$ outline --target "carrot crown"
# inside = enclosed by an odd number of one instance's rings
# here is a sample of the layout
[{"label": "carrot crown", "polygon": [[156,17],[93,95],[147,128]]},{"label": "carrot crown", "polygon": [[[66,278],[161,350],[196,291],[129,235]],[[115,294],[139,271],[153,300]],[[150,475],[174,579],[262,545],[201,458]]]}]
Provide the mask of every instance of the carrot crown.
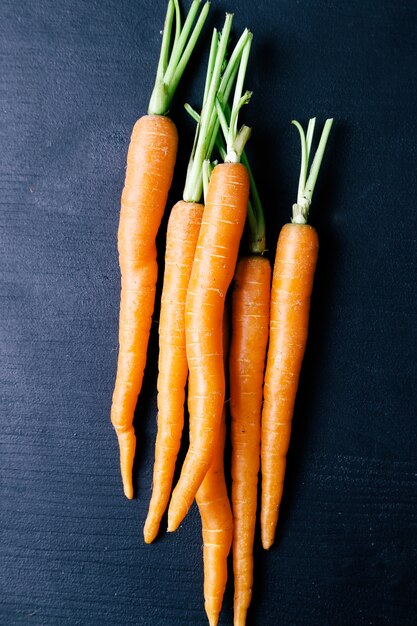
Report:
[{"label": "carrot crown", "polygon": [[205,160],[210,160],[218,132],[219,124],[216,108],[216,101],[219,96],[224,100],[228,99],[236,77],[244,48],[252,36],[247,29],[243,32],[236,45],[225,68],[224,67],[228,41],[229,39],[233,15],[227,14],[220,39],[215,29],[212,38],[202,108],[200,116],[189,104],[185,104],[186,111],[197,121],[197,126],[192,155],[189,162],[183,197],[184,201],[199,202],[203,189],[203,164]]},{"label": "carrot crown", "polygon": [[251,129],[244,125],[238,131],[238,118],[239,112],[243,105],[247,104],[251,98],[252,92],[246,91],[242,96],[243,87],[249,56],[252,40],[252,34],[249,32],[249,36],[244,46],[240,60],[233,101],[229,120],[227,120],[225,110],[227,100],[219,93],[216,100],[216,108],[221,128],[225,138],[226,144],[226,151],[225,162],[239,162],[245,145],[251,133]]},{"label": "carrot crown", "polygon": [[[201,0],[193,0],[184,24],[181,24],[181,14],[178,0],[169,0],[164,26],[159,60],[154,88],[149,103],[148,114],[165,115],[169,108],[171,101],[187,64],[190,58],[207,17],[210,6],[210,2],[205,2],[193,29],[194,22],[197,16],[201,2]],[[172,28],[175,16],[175,32],[172,42]]]},{"label": "carrot crown", "polygon": [[307,178],[309,161],[311,154],[311,148],[316,118],[309,119],[306,135],[300,123],[294,120],[292,122],[297,128],[299,132],[301,143],[301,164],[297,198],[297,202],[293,206],[293,211],[292,222],[299,224],[306,224],[308,220],[308,215],[313,193],[322,161],[328,139],[333,122],[332,118],[326,120],[316,152],[311,166],[309,174]]}]

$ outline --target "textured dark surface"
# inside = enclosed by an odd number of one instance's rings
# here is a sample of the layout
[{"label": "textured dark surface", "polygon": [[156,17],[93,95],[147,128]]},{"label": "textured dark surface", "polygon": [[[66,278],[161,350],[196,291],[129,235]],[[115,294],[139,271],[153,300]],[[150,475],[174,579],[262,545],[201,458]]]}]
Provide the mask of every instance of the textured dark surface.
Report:
[{"label": "textured dark surface", "polygon": [[[31,2],[2,1],[0,11],[1,76],[1,458],[1,552],[0,623],[5,624],[129,624],[164,626],[206,623],[203,605],[200,525],[195,507],[174,536],[163,534],[153,546],[143,544],[142,530],[150,495],[154,437],[158,310],[155,314],[147,372],[137,411],[138,455],[135,477],[138,498],[130,503],[122,497],[115,437],[108,419],[116,363],[119,284],[116,233],[127,146],[133,121],[146,110],[155,71],[165,3],[136,0],[39,0]],[[244,117],[254,128],[249,151],[264,199],[271,252],[295,198],[299,160],[298,135],[289,120],[333,116],[337,119],[313,202],[312,221],[319,231],[321,247],[312,308],[311,329],[296,408],[285,492],[276,545],[265,554],[256,540],[256,583],[247,625],[415,625],[417,605],[417,392],[416,173],[417,151],[417,5],[413,0],[229,2],[214,2],[209,24],[221,25],[224,10],[236,10],[235,31],[250,25],[255,37],[247,84],[255,93]],[[181,195],[193,127],[180,107],[185,98],[199,106],[209,30],[187,75],[172,112],[180,128],[182,144],[170,203]],[[232,586],[229,582],[220,624],[232,624]]]}]

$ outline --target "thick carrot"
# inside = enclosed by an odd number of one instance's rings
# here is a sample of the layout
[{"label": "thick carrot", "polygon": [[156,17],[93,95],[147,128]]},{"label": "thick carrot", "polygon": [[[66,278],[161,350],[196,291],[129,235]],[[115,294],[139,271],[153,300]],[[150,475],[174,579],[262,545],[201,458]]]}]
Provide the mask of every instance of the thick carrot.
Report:
[{"label": "thick carrot", "polygon": [[223,407],[225,390],[222,341],[222,320],[226,293],[234,274],[239,245],[245,221],[249,189],[249,179],[246,168],[240,163],[224,163],[216,166],[212,172],[186,300],[186,343],[190,385],[188,404],[190,416],[190,446],[184,463],[179,481],[173,492],[168,514],[168,531],[174,531],[185,516],[210,465],[218,435]]},{"label": "thick carrot", "polygon": [[[157,268],[155,239],[162,217],[173,175],[178,139],[175,125],[165,114],[199,35],[207,15],[208,7],[206,3],[193,29],[193,24],[199,8],[200,0],[194,0],[182,30],[178,2],[169,0],[155,85],[150,101],[148,113],[136,122],[131,138],[128,152],[125,184],[122,197],[118,239],[119,259],[122,277],[119,331],[119,351],[116,378],[111,410],[111,420],[118,437],[120,452],[120,461],[124,492],[129,499],[133,497],[132,472],[136,443],[133,420],[136,403],[141,388],[154,303]],[[176,31],[169,61],[168,57],[174,13],[176,17]]]},{"label": "thick carrot", "polygon": [[244,46],[237,76],[230,127],[226,125],[218,100],[216,106],[222,126],[228,137],[226,162],[215,167],[210,178],[203,217],[187,294],[185,319],[187,356],[189,367],[189,381],[190,445],[184,462],[179,480],[173,492],[168,512],[168,531],[175,531],[187,513],[210,465],[218,435],[223,407],[225,390],[222,341],[222,323],[226,293],[234,274],[239,246],[245,221],[249,192],[249,176],[246,168],[238,161],[251,130],[244,126],[237,133],[237,118],[240,107],[251,97],[247,92],[242,98],[242,91],[251,43],[251,37]]},{"label": "thick carrot", "polygon": [[137,398],[140,391],[146,359],[146,353],[154,304],[155,287],[157,278],[157,268],[155,240],[165,206],[172,179],[177,147],[177,131],[172,121],[162,116],[144,116],[135,124],[129,147],[125,186],[123,192],[118,237],[119,259],[122,277],[119,330],[119,351],[117,373],[111,411],[111,420],[119,439],[121,470],[125,496],[133,498],[132,471],[136,440],[133,427],[133,419]]},{"label": "thick carrot", "polygon": [[236,269],[232,299],[232,335],[229,364],[232,458],[232,502],[234,523],[233,540],[234,598],[234,626],[243,626],[246,622],[246,614],[251,600],[253,581],[253,548],[256,520],[258,475],[260,464],[260,440],[263,378],[269,327],[269,310],[271,267],[268,259],[257,255],[239,259]]},{"label": "thick carrot", "polygon": [[307,181],[306,176],[315,120],[310,120],[307,137],[297,122],[302,144],[302,162],[297,203],[293,207],[293,223],[284,225],[279,236],[273,273],[270,319],[270,336],[265,377],[261,441],[262,487],[261,534],[263,547],[268,550],[273,543],[283,489],[287,453],[289,445],[292,419],[300,371],[307,341],[310,300],[318,252],[318,237],[314,228],[307,224],[308,210],[332,122],[327,120]]},{"label": "thick carrot", "polygon": [[210,52],[201,118],[197,127],[197,133],[190,159],[183,196],[185,200],[176,204],[171,213],[168,225],[167,237],[166,264],[162,297],[159,330],[160,342],[158,388],[158,430],[155,448],[155,460],[153,478],[153,489],[144,531],[145,542],[150,543],[157,535],[161,519],[169,500],[177,455],[179,450],[184,419],[184,390],[188,373],[185,343],[185,299],[204,207],[199,202],[202,191],[202,174],[203,162],[210,158],[212,147],[208,144],[215,127],[215,119],[212,114],[215,109],[215,97],[220,92],[227,96],[237,72],[240,55],[249,34],[246,30],[237,44],[223,74],[231,80],[223,80],[221,75],[232,23],[232,15],[226,15],[225,24],[219,40],[218,33],[214,30]]},{"label": "thick carrot", "polygon": [[[233,528],[233,518],[226,485],[224,471],[224,451],[226,432],[226,410],[224,404],[222,414],[220,428],[211,464],[196,494],[196,499],[202,522],[204,573],[204,590],[205,608],[210,626],[216,626],[218,622],[227,580],[227,559],[232,544]],[[224,358],[227,359],[227,319],[229,315],[225,314],[223,328],[223,340]]]}]

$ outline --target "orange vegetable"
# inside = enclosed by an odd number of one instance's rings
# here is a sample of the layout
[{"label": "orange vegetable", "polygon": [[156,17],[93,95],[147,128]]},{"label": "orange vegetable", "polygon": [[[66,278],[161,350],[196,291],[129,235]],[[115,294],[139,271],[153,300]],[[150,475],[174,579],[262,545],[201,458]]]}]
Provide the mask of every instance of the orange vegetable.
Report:
[{"label": "orange vegetable", "polygon": [[260,440],[263,378],[269,327],[269,308],[271,269],[269,260],[261,256],[255,255],[239,259],[236,269],[232,299],[232,335],[229,364],[232,456],[232,501],[234,525],[233,538],[234,604],[234,626],[243,626],[246,622],[246,614],[251,600],[253,581],[253,548],[256,520],[258,475],[260,464]]},{"label": "orange vegetable", "polygon": [[290,439],[291,425],[301,366],[307,341],[310,301],[318,252],[318,237],[314,228],[307,224],[308,212],[315,184],[333,120],[327,120],[307,181],[307,170],[315,120],[310,120],[306,137],[300,125],[295,123],[300,133],[302,149],[301,169],[297,203],[293,205],[293,223],[284,225],[279,236],[273,273],[270,318],[270,335],[264,386],[264,402],[262,414],[261,451],[262,478],[261,533],[263,547],[268,550],[273,543],[283,489],[287,453]]},{"label": "orange vegetable", "polygon": [[[132,471],[135,453],[136,441],[133,425],[133,420],[136,403],[141,388],[154,303],[157,274],[156,250],[155,239],[159,228],[172,180],[178,141],[176,128],[173,122],[165,115],[206,18],[209,6],[205,4],[193,30],[193,23],[199,9],[200,0],[194,0],[182,30],[178,2],[169,0],[155,85],[151,98],[148,113],[137,121],[133,129],[128,152],[125,184],[122,197],[118,239],[119,259],[122,277],[119,331],[119,351],[116,378],[111,410],[111,420],[119,441],[121,470],[124,492],[128,498],[133,498]],[[176,17],[176,31],[169,61],[168,57],[174,13]]]},{"label": "orange vegetable", "polygon": [[[204,588],[205,608],[210,626],[217,626],[227,580],[227,559],[232,544],[233,528],[233,518],[226,485],[224,471],[224,451],[226,432],[226,412],[224,404],[222,414],[220,428],[211,464],[196,494],[196,499],[202,522],[204,571]],[[227,354],[227,317],[225,313],[224,320],[223,340],[224,346],[224,358]]]},{"label": "orange vegetable", "polygon": [[203,212],[203,205],[193,202],[180,201],[172,209],[168,223],[165,260],[165,269],[159,325],[159,364],[158,387],[158,429],[155,447],[155,458],[152,496],[144,529],[144,536],[146,544],[152,542],[158,533],[161,518],[169,501],[176,460],[180,445],[184,419],[185,388],[188,372],[185,344],[185,329],[184,320],[186,295]]},{"label": "orange vegetable", "polygon": [[230,124],[228,128],[219,100],[215,104],[223,132],[227,135],[227,149],[226,162],[218,165],[213,169],[207,191],[206,202],[187,294],[185,320],[187,357],[189,368],[189,394],[188,403],[190,418],[190,443],[179,480],[173,492],[168,512],[168,531],[175,531],[188,511],[210,465],[212,460],[220,426],[225,392],[225,379],[222,342],[222,323],[226,293],[234,274],[240,241],[245,223],[249,193],[249,177],[247,169],[239,162],[242,150],[250,134],[250,129],[244,126],[237,132],[237,119],[239,110],[250,98],[248,91],[242,98],[243,82],[248,60],[252,37],[250,36],[242,51],[236,83]]},{"label": "orange vegetable", "polygon": [[174,532],[187,513],[211,463],[219,430],[224,402],[225,386],[222,341],[222,320],[226,293],[234,273],[239,245],[245,221],[249,189],[249,180],[246,168],[239,163],[224,163],[216,166],[212,172],[186,300],[186,343],[190,385],[188,402],[190,417],[190,446],[184,463],[179,481],[173,492],[168,514],[168,530]]},{"label": "orange vegetable", "polygon": [[264,387],[264,402],[262,414],[262,503],[261,516],[262,544],[267,549],[272,545],[278,516],[278,509],[282,495],[287,452],[289,444],[292,418],[300,371],[307,338],[310,301],[318,251],[318,238],[315,229],[308,225],[286,224],[281,231],[277,247],[271,292],[270,337]]},{"label": "orange vegetable", "polygon": [[119,329],[119,352],[116,379],[111,411],[111,420],[119,439],[121,470],[125,497],[133,498],[132,472],[136,441],[133,425],[133,417],[142,382],[154,303],[157,274],[156,248],[155,239],[161,221],[173,175],[177,146],[177,133],[175,125],[169,118],[162,116],[144,116],[134,126],[128,154],[125,186],[123,192],[118,237],[119,259],[122,277]]}]

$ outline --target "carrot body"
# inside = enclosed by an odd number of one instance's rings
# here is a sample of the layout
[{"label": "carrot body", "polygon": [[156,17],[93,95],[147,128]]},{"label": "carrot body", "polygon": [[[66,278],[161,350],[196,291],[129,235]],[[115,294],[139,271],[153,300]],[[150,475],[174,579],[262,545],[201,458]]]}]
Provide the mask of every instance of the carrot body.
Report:
[{"label": "carrot body", "polygon": [[232,502],[234,523],[233,542],[233,561],[235,594],[234,599],[234,626],[243,626],[246,622],[246,614],[251,600],[253,580],[253,547],[256,518],[258,477],[260,462],[260,449],[262,393],[265,360],[269,328],[269,313],[271,268],[268,260],[259,255],[240,259],[237,265],[232,300],[232,335],[229,364],[232,456]]},{"label": "carrot body", "polygon": [[286,224],[282,229],[278,240],[271,292],[270,333],[264,388],[264,401],[262,415],[261,450],[262,478],[261,532],[263,548],[267,549],[273,544],[278,515],[278,511],[282,495],[287,453],[289,444],[293,412],[300,371],[306,345],[311,294],[318,252],[318,238],[315,229],[309,225]]},{"label": "carrot body", "polygon": [[218,164],[212,172],[186,300],[186,345],[190,386],[188,402],[190,417],[190,445],[178,483],[173,492],[168,514],[168,531],[175,530],[187,513],[202,481],[211,463],[218,435],[223,407],[225,390],[222,338],[222,322],[225,297],[234,273],[240,241],[245,221],[249,190],[249,178],[246,168],[239,163]]},{"label": "carrot body", "polygon": [[202,524],[204,571],[204,588],[205,608],[210,626],[217,626],[227,580],[227,559],[232,544],[233,526],[233,519],[224,476],[224,449],[226,432],[225,415],[225,408],[223,410],[220,428],[212,462],[196,494],[196,501],[199,508]]},{"label": "carrot body", "polygon": [[120,452],[120,461],[124,492],[128,498],[133,498],[132,472],[136,442],[133,426],[133,418],[138,395],[141,389],[154,304],[157,269],[155,238],[161,221],[173,175],[178,140],[176,128],[173,122],[165,116],[145,115],[136,122],[132,134],[128,152],[125,184],[122,195],[118,240],[119,259],[122,278],[119,330],[119,350],[116,379],[111,410],[111,420],[118,437]]},{"label": "carrot body", "polygon": [[184,418],[185,387],[188,374],[185,339],[185,307],[186,295],[204,208],[202,204],[180,201],[172,209],[168,223],[166,244],[164,281],[162,294],[159,327],[158,422],[158,429],[155,447],[155,457],[152,496],[144,529],[144,536],[146,544],[152,542],[158,533],[160,522],[169,500],[177,455],[180,447]]}]

